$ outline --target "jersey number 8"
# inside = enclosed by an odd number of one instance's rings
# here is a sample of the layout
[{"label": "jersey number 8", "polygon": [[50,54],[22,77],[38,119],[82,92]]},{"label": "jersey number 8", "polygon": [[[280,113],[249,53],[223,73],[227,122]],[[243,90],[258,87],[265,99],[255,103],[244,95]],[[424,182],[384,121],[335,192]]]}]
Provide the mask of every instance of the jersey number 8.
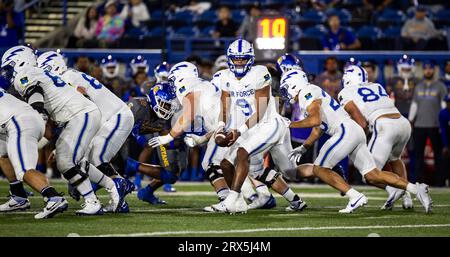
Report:
[{"label": "jersey number 8", "polygon": [[366,87],[362,87],[358,89],[358,94],[363,98],[361,99],[365,102],[371,102],[379,100],[379,98],[384,96],[388,96],[384,89],[380,86],[378,86],[378,94],[371,89]]},{"label": "jersey number 8", "polygon": [[63,87],[67,84],[58,76],[54,75],[47,71],[45,71],[45,73],[53,82],[56,87]]}]

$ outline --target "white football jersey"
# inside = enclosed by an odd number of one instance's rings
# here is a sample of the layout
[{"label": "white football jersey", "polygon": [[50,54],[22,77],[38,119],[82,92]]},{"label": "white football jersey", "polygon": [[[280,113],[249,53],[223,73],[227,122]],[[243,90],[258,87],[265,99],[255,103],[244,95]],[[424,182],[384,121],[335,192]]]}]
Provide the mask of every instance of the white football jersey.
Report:
[{"label": "white football jersey", "polygon": [[[229,115],[228,119],[230,127],[236,129],[242,126],[256,111],[256,100],[255,96],[256,90],[271,86],[271,75],[265,66],[259,65],[254,65],[246,75],[239,80],[235,77],[234,73],[228,69],[222,70],[214,74],[212,81],[213,85],[230,94],[231,102],[231,106],[228,107],[229,111]],[[263,122],[271,118],[276,117],[277,113],[274,98],[270,91],[270,97],[264,117],[260,120]]]},{"label": "white football jersey", "polygon": [[346,87],[339,92],[338,98],[342,106],[345,106],[348,102],[353,101],[366,119],[370,125],[373,125],[376,119],[382,115],[386,114],[399,113],[398,109],[396,108],[392,99],[390,99],[384,88],[380,84],[374,83],[365,83],[360,85],[354,85]]},{"label": "white football jersey", "polygon": [[315,85],[310,84],[306,88],[301,90],[298,94],[298,99],[299,105],[306,117],[308,116],[307,109],[310,104],[314,101],[320,99],[321,101],[321,116],[322,120],[321,129],[326,133],[331,136],[335,133],[340,131],[341,124],[347,120],[350,120],[350,118],[346,111],[339,105],[339,103],[330,96],[323,90],[319,87]]},{"label": "white football jersey", "polygon": [[102,115],[102,120],[106,121],[110,119],[114,115],[124,108],[128,106],[113,93],[101,83],[96,79],[82,72],[73,69],[69,69],[61,75],[62,79],[70,85],[75,88],[80,87],[84,89],[87,95],[91,101],[95,103],[99,109]]},{"label": "white football jersey", "polygon": [[43,89],[44,97],[44,107],[47,111],[53,121],[61,124],[67,122],[76,115],[80,113],[93,111],[98,108],[93,103],[77,92],[58,76],[37,67],[26,66],[23,68],[18,70],[14,80],[15,89],[23,96],[29,88],[38,84]]},{"label": "white football jersey", "polygon": [[196,93],[197,97],[194,104],[195,112],[194,112],[197,117],[195,120],[197,121],[198,119],[203,120],[203,124],[195,124],[195,130],[198,131],[199,127],[203,126],[208,131],[214,130],[217,125],[219,120],[220,106],[220,102],[221,90],[208,81],[198,78],[193,77],[191,78],[186,78],[180,81],[175,82],[177,99],[182,103],[182,99],[188,94],[192,92]]},{"label": "white football jersey", "polygon": [[24,113],[29,112],[35,112],[35,111],[31,106],[26,103],[7,93],[4,90],[0,88],[0,126],[5,124],[6,123],[15,115]]}]

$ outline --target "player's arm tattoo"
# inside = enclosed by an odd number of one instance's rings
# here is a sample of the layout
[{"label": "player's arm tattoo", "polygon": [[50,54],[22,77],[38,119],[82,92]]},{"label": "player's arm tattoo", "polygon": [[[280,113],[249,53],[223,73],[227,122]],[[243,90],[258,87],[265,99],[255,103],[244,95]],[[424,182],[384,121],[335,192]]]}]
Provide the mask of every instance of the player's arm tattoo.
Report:
[{"label": "player's arm tattoo", "polygon": [[321,116],[320,109],[321,101],[322,100],[318,99],[312,102],[307,108],[308,115],[309,116],[304,119],[299,121],[291,122],[290,125],[291,128],[311,128],[320,126],[322,121]]}]

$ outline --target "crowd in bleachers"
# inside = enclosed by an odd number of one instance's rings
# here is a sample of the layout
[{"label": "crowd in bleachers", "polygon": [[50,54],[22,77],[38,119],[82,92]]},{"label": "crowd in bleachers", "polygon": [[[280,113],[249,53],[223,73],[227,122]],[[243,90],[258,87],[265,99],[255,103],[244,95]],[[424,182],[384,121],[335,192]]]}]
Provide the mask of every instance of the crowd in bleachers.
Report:
[{"label": "crowd in bleachers", "polygon": [[[278,14],[288,18],[290,22],[290,46],[292,50],[437,50],[447,50],[446,28],[450,25],[450,16],[449,1],[420,1],[421,5],[413,5],[417,1],[367,0],[263,0],[258,1],[240,0],[233,1],[199,0],[183,0],[173,1],[161,7],[159,1],[143,0],[108,0],[96,8],[98,15],[87,12],[85,18],[79,21],[77,28],[85,26],[87,31],[91,27],[85,20],[89,20],[96,24],[96,30],[88,34],[101,42],[97,44],[85,44],[89,47],[101,47],[138,48],[142,47],[151,48],[163,44],[161,37],[165,36],[169,40],[173,38],[224,38],[240,36],[251,41],[255,38],[255,18],[264,13]],[[86,38],[75,30],[74,37],[84,42]],[[111,21],[105,24],[104,20]],[[70,46],[74,46],[72,40]]]}]

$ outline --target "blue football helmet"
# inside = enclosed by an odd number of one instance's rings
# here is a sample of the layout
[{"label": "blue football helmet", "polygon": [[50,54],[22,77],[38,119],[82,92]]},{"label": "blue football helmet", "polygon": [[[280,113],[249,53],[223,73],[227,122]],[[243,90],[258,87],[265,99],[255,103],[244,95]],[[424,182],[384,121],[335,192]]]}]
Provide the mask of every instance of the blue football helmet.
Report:
[{"label": "blue football helmet", "polygon": [[177,102],[174,88],[170,84],[166,82],[156,84],[151,88],[147,98],[153,110],[157,115],[160,118],[167,120],[169,120],[179,108],[178,102]]},{"label": "blue football helmet", "polygon": [[129,65],[130,65],[132,76],[134,76],[140,71],[142,71],[146,73],[147,74],[149,70],[149,66],[147,60],[140,55],[136,56],[138,57],[132,59]]},{"label": "blue football helmet", "polygon": [[402,56],[402,58],[397,61],[397,70],[400,76],[409,78],[410,76],[411,78],[415,70],[415,60],[407,55],[406,54]]},{"label": "blue football helmet", "polygon": [[169,80],[168,79],[170,69],[170,65],[166,62],[162,62],[162,63],[157,65],[154,70],[154,75],[156,79],[156,82],[159,83],[165,81]]},{"label": "blue football helmet", "polygon": [[102,69],[103,75],[107,78],[111,79],[118,76],[119,72],[119,64],[117,60],[110,55],[108,55],[107,58],[102,59],[101,61],[101,65],[100,65]]},{"label": "blue football helmet", "polygon": [[230,70],[234,73],[236,77],[244,77],[251,68],[253,64],[255,59],[255,55],[253,45],[249,42],[242,39],[238,39],[231,43],[227,50],[228,65]]},{"label": "blue football helmet", "polygon": [[281,73],[287,72],[291,70],[296,69],[303,70],[303,64],[301,60],[299,58],[292,54],[286,53],[286,54],[278,58],[277,63],[277,70]]}]

